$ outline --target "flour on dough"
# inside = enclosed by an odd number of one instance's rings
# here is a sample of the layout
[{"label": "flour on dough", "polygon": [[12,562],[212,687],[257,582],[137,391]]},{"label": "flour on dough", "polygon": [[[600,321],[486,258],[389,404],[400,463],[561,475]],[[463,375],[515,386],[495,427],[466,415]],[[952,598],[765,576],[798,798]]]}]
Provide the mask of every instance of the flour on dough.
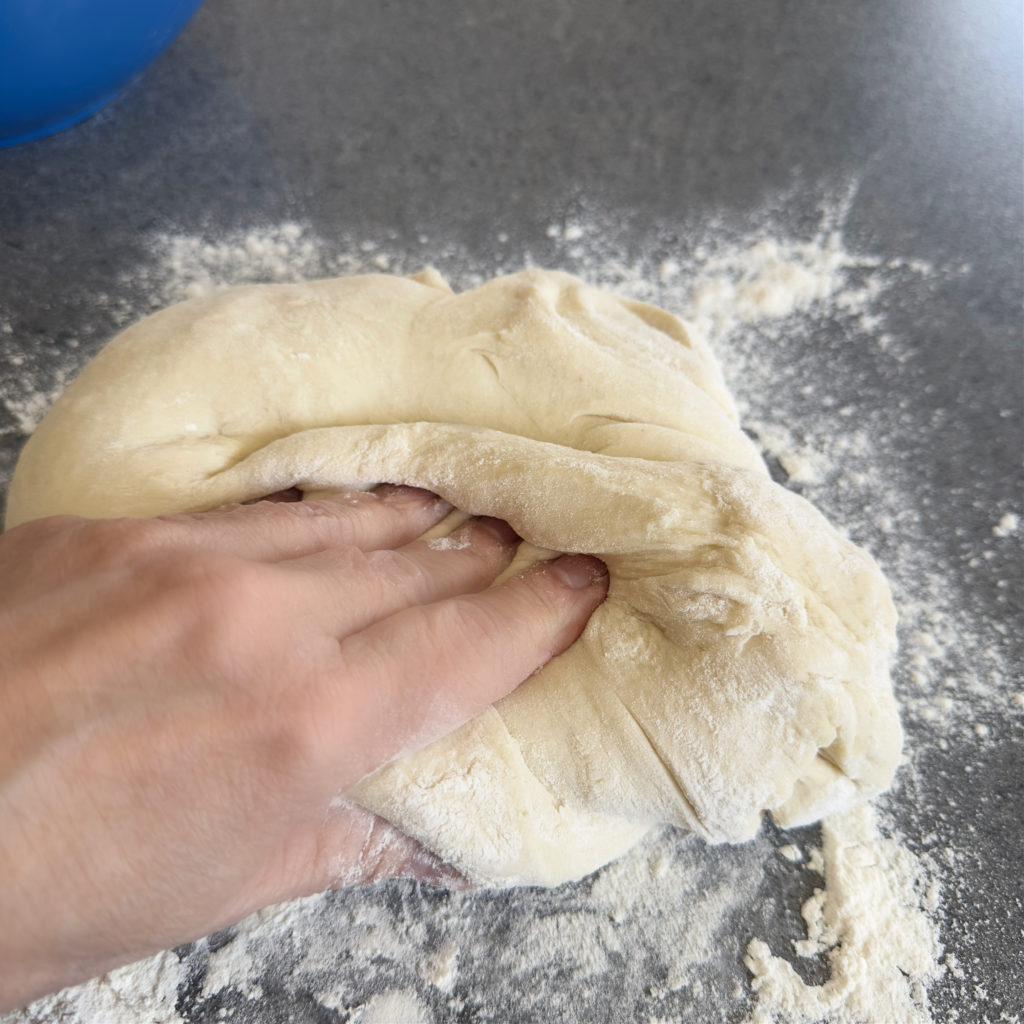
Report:
[{"label": "flour on dough", "polygon": [[296,284],[241,287],[174,306],[131,327],[106,347],[53,406],[22,454],[10,491],[8,525],[50,514],[147,515],[209,508],[295,486],[307,491],[395,482],[431,488],[467,514],[503,517],[525,538],[523,556],[579,551],[597,554],[610,568],[610,593],[576,643],[499,704],[451,735],[376,772],[350,794],[476,879],[497,884],[557,884],[597,869],[661,823],[683,826],[714,842],[752,837],[765,810],[786,825],[808,822],[871,796],[891,783],[902,739],[888,673],[896,618],[885,581],[871,557],[841,537],[807,501],[772,482],[758,453],[742,431],[715,360],[678,319],[659,309],[599,292],[566,274],[528,269],[456,296],[432,270],[413,278],[373,275]]}]

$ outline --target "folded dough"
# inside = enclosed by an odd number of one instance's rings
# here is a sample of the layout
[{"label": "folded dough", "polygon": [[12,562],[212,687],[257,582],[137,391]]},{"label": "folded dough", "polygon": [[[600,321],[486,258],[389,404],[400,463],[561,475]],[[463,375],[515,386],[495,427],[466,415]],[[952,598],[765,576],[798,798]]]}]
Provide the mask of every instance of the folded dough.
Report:
[{"label": "folded dough", "polygon": [[654,307],[600,293],[567,274],[528,269],[456,296],[433,270],[411,279],[377,275],[296,284],[241,287],[174,306],[127,329],[88,365],[39,426],[20,459],[10,490],[8,525],[55,513],[138,516],[208,508],[294,486],[308,491],[394,482],[430,488],[467,513],[503,517],[524,537],[523,558],[580,550],[602,557],[610,571],[610,593],[577,642],[502,702],[448,737],[377,771],[350,794],[478,880],[501,884],[555,884],[582,876],[625,851],[651,827],[670,822],[717,842],[749,839],[766,809],[782,824],[802,824],[876,793],[891,783],[902,739],[888,673],[896,619],[886,583],[869,555],[843,539],[807,501],[772,482],[758,453],[742,431],[713,356],[676,318]]}]

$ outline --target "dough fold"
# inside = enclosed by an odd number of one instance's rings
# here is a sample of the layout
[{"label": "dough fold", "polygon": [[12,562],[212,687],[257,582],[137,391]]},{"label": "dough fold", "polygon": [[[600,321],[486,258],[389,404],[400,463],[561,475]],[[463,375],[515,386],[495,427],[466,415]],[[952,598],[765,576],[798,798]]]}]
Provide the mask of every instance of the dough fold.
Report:
[{"label": "dough fold", "polygon": [[609,565],[610,592],[578,641],[506,699],[457,732],[376,772],[350,794],[474,877],[490,883],[552,885],[584,875],[623,852],[649,829],[665,823],[686,827],[715,842],[751,838],[767,809],[783,824],[802,824],[872,795],[891,783],[902,737],[888,674],[896,620],[886,583],[870,556],[841,537],[808,502],[771,481],[757,451],[742,432],[714,359],[674,316],[593,290],[568,275],[532,270],[454,296],[432,271],[412,280],[378,275],[292,285],[252,286],[181,304],[138,323],[105,348],[55,405],[26,447],[12,483],[7,525],[53,513],[145,515],[208,508],[296,486],[306,492],[395,482],[430,488],[468,514],[503,517],[526,539],[525,553],[588,552]]}]

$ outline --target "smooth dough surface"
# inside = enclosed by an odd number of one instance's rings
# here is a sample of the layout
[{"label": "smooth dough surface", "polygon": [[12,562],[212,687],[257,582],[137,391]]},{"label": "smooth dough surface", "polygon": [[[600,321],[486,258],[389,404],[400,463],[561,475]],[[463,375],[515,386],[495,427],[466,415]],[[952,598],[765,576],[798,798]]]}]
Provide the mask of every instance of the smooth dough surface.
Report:
[{"label": "smooth dough surface", "polygon": [[429,487],[465,512],[503,517],[525,538],[520,560],[576,551],[596,554],[610,567],[610,593],[576,643],[494,708],[448,737],[381,769],[349,794],[478,880],[501,884],[556,884],[594,871],[662,822],[684,826],[715,842],[751,838],[765,810],[783,824],[801,824],[865,798],[889,785],[900,753],[901,734],[889,678],[895,617],[886,583],[870,556],[841,537],[807,501],[772,482],[756,449],[741,430],[716,362],[678,319],[656,308],[599,292],[566,274],[529,269],[456,296],[433,270],[411,278],[373,275],[297,284],[241,287],[172,307],[132,326],[106,347],[57,402],[26,446],[11,485],[7,526],[49,514],[143,515],[205,509],[295,486],[306,492],[390,482]]}]

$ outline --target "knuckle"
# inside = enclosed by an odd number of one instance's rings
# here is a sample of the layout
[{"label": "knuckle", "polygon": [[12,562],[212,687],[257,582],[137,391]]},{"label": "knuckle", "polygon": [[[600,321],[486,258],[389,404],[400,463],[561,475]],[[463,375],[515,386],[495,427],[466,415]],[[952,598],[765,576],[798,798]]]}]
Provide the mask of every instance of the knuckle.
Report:
[{"label": "knuckle", "polygon": [[469,556],[481,568],[494,568],[495,574],[497,574],[499,564],[506,562],[512,553],[511,549],[497,543],[493,534],[483,530],[476,524],[470,524],[465,527],[453,547],[453,553],[457,556]]},{"label": "knuckle", "polygon": [[207,554],[200,551],[181,551],[167,554],[163,557],[151,559],[140,571],[152,588],[172,594],[177,598],[184,591],[198,600],[216,572],[213,566],[221,560],[221,556]]},{"label": "knuckle", "polygon": [[254,697],[251,680],[241,693],[250,710],[247,720],[262,762],[277,777],[307,784],[315,780],[320,784],[333,775],[333,768],[339,761],[338,734],[344,735],[344,722],[337,707],[337,692],[323,662],[310,660],[297,664],[291,661],[281,665],[270,680],[264,678]]},{"label": "knuckle", "polygon": [[210,671],[223,679],[251,674],[270,637],[275,637],[282,627],[273,621],[276,611],[271,568],[228,556],[197,552],[186,552],[150,561],[140,574],[159,614],[177,623],[184,634],[183,643],[194,659],[208,666]]},{"label": "knuckle", "polygon": [[3,532],[5,565],[8,565],[26,550],[36,564],[45,564],[55,558],[60,562],[66,563],[76,550],[75,543],[83,529],[91,525],[91,521],[80,517],[63,515],[43,518],[26,522]]},{"label": "knuckle", "polygon": [[101,562],[109,561],[130,562],[144,559],[166,547],[171,531],[166,523],[151,519],[119,518],[91,521],[82,527],[82,539],[91,558]]},{"label": "knuckle", "polygon": [[298,521],[305,532],[311,532],[324,546],[333,545],[346,546],[353,543],[358,533],[358,516],[363,502],[353,496],[351,503],[337,499],[332,501],[318,500],[307,500],[292,502],[268,502],[260,504],[266,514],[282,519]]},{"label": "knuckle", "polygon": [[183,575],[185,584],[196,588],[199,601],[210,608],[223,609],[229,608],[233,614],[248,614],[262,606],[266,588],[267,569],[258,563],[223,556],[207,557],[199,556],[188,560]]},{"label": "knuckle", "polygon": [[257,501],[223,506],[200,513],[162,517],[169,523],[199,519],[213,519],[230,518],[239,529],[253,528],[277,530],[299,530],[304,537],[311,536],[324,546],[350,544],[356,535],[358,501],[351,502],[318,500],[278,500],[274,498],[265,498]]},{"label": "knuckle", "polygon": [[71,515],[55,515],[22,523],[6,532],[7,537],[16,535],[26,540],[35,540],[41,542],[50,538],[80,527],[90,522],[90,520]]},{"label": "knuckle", "polygon": [[456,607],[462,627],[476,637],[480,637],[491,643],[497,645],[509,638],[512,633],[509,616],[503,613],[490,602],[470,600],[456,601]]},{"label": "knuckle", "polygon": [[491,601],[477,599],[471,596],[456,599],[437,606],[437,612],[430,622],[433,634],[432,640],[439,645],[444,644],[447,649],[454,649],[453,639],[471,639],[474,648],[477,652],[497,657],[515,643],[516,631],[513,627],[511,618]]},{"label": "knuckle", "polygon": [[256,724],[261,761],[274,775],[291,779],[303,778],[317,773],[329,751],[323,722],[324,718],[308,695],[290,690],[288,699],[279,702],[281,706],[274,709],[274,714],[267,714],[265,709]]},{"label": "knuckle", "polygon": [[489,602],[467,597],[453,599],[425,607],[417,618],[419,633],[416,650],[426,653],[421,663],[412,667],[415,672],[429,671],[431,686],[442,686],[451,705],[466,714],[474,714],[501,695],[493,692],[496,682],[508,674],[509,666],[521,661],[523,649],[522,636],[511,621]]},{"label": "knuckle", "polygon": [[291,656],[288,633],[263,604],[254,600],[225,604],[212,589],[206,598],[196,602],[180,629],[180,647],[211,685],[231,701],[239,701],[242,708],[252,705],[253,711],[275,735],[279,729],[286,733],[299,705],[299,676],[301,671]]},{"label": "knuckle", "polygon": [[13,579],[22,575],[39,580],[51,580],[54,569],[65,573],[82,561],[82,553],[77,542],[81,529],[90,521],[71,516],[53,516],[20,524],[0,536],[0,578]]},{"label": "knuckle", "polygon": [[381,549],[366,554],[366,567],[370,574],[382,585],[387,588],[420,589],[428,582],[428,571],[412,557],[400,550],[388,549]]}]

